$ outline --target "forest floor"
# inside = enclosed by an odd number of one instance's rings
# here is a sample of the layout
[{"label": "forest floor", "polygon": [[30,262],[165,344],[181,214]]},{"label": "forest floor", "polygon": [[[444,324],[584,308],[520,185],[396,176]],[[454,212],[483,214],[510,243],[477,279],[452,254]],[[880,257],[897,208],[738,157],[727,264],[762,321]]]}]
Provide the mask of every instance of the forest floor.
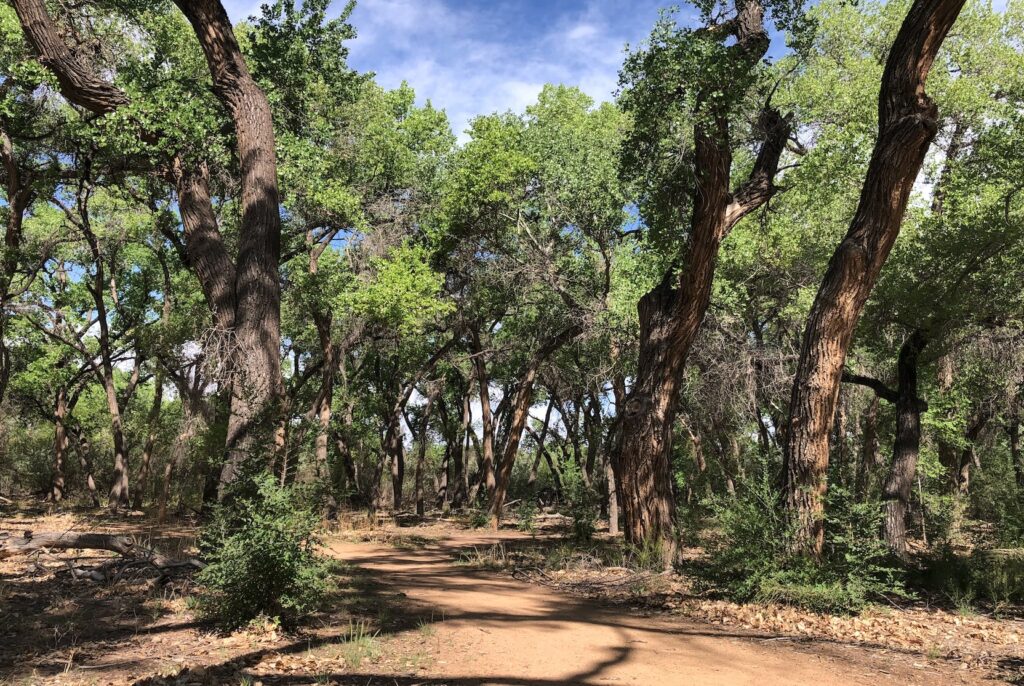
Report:
[{"label": "forest floor", "polygon": [[[326,684],[376,686],[619,684],[769,685],[774,684],[961,684],[1024,683],[1024,658],[1017,642],[1024,633],[1024,623],[938,611],[895,610],[854,618],[807,616],[783,608],[731,606],[718,601],[674,600],[672,579],[618,568],[546,572],[528,565],[506,564],[508,551],[558,543],[514,531],[486,532],[438,525],[333,533],[326,541],[328,552],[345,562],[336,591],[303,632],[290,634],[269,623],[227,636],[210,633],[191,617],[185,585],[155,587],[145,579],[123,578],[107,585],[67,577],[68,552],[0,560],[0,684],[236,684],[241,685]],[[0,531],[88,529],[131,534],[171,554],[188,553],[196,530],[190,526],[155,527],[145,521],[63,515],[0,518]]]}]

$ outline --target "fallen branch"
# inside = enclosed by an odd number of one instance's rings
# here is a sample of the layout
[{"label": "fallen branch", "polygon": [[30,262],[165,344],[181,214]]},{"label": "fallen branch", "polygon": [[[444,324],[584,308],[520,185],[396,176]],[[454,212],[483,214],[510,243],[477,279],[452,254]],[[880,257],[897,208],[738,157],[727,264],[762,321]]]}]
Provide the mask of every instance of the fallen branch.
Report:
[{"label": "fallen branch", "polygon": [[41,550],[61,549],[66,550],[104,550],[117,553],[124,557],[146,562],[159,569],[164,569],[189,565],[202,569],[204,565],[200,560],[173,560],[149,548],[139,545],[134,538],[112,534],[70,531],[60,532],[34,532],[26,530],[20,535],[0,534],[0,560]]}]

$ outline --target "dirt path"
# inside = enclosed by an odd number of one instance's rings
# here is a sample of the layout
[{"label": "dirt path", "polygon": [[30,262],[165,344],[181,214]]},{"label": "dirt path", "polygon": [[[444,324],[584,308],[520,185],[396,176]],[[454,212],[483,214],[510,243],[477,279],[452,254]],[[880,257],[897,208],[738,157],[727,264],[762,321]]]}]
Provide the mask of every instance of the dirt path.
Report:
[{"label": "dirt path", "polygon": [[[729,633],[708,625],[665,616],[641,616],[621,608],[605,607],[587,600],[564,596],[537,585],[451,563],[460,548],[493,544],[497,537],[456,533],[419,549],[400,549],[388,544],[338,542],[331,547],[339,557],[359,565],[384,585],[405,593],[410,610],[431,621],[438,651],[427,669],[419,673],[433,683],[508,686],[554,686],[558,684],[618,684],[712,686],[754,685],[943,684],[981,683],[970,675],[936,667],[914,657],[832,644],[802,645],[748,633]],[[386,675],[366,674],[369,679]]]}]

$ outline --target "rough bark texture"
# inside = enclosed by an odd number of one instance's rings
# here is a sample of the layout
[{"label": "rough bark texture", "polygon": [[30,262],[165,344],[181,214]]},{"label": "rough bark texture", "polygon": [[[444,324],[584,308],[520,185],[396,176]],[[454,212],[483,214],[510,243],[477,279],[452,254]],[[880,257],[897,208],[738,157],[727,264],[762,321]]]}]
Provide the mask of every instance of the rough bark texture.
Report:
[{"label": "rough bark texture", "polygon": [[265,449],[260,446],[259,428],[272,419],[281,394],[280,345],[280,288],[279,273],[281,225],[274,132],[271,110],[265,95],[249,73],[227,14],[219,0],[174,0],[193,27],[206,58],[215,92],[234,122],[241,173],[241,232],[235,280],[236,311],[234,324],[231,413],[228,422],[227,445],[228,455],[221,474],[219,496],[222,500],[228,485],[236,478],[243,463]]},{"label": "rough bark texture", "polygon": [[[231,415],[228,448],[235,446],[252,422],[241,421],[268,398],[267,385],[275,392],[279,386],[279,306],[278,265],[280,225],[272,127],[267,101],[247,73],[229,21],[218,1],[178,3],[193,24],[207,56],[218,92],[236,121],[243,178],[243,230],[237,268],[229,257],[213,211],[205,166],[190,168],[174,155],[164,174],[175,184],[185,237],[184,256],[199,280],[218,329],[230,344],[223,365],[230,375],[236,358],[246,363],[240,383],[233,385],[232,398],[241,397]],[[13,3],[25,35],[41,62],[56,75],[62,94],[68,101],[98,115],[108,114],[130,103],[125,93],[101,77],[92,67],[87,55],[67,45],[42,0],[17,0]],[[233,329],[242,305],[245,325],[237,337]],[[158,141],[162,132],[143,130],[142,137]],[[261,354],[235,354],[244,345]],[[238,284],[244,285],[245,299],[238,297]]]},{"label": "rough bark texture", "polygon": [[912,188],[930,144],[937,132],[937,107],[925,93],[925,83],[936,54],[965,0],[915,0],[894,42],[883,74],[879,102],[879,131],[858,207],[847,234],[833,255],[808,318],[791,398],[783,476],[784,501],[797,526],[796,549],[812,556],[820,555],[824,540],[823,501],[827,486],[828,442],[843,366],[857,321],[898,234]]},{"label": "rough bark texture", "polygon": [[918,329],[910,335],[901,348],[897,364],[898,386],[898,396],[896,404],[896,427],[893,460],[883,491],[884,525],[884,537],[891,550],[899,557],[904,558],[908,555],[906,518],[920,450],[921,434],[921,413],[926,410],[926,404],[917,396],[917,375],[918,357],[927,343],[927,337]]},{"label": "rough bark texture", "polygon": [[67,388],[61,385],[56,394],[54,413],[55,430],[54,435],[54,472],[51,482],[50,500],[55,503],[61,502],[63,498],[65,485],[64,476],[64,467],[69,441],[67,429],[68,403]]},{"label": "rough bark texture", "polygon": [[21,262],[19,258],[23,239],[23,221],[25,213],[36,196],[29,179],[25,177],[19,165],[12,140],[6,131],[0,130],[0,154],[5,178],[6,204],[8,212],[3,243],[0,254],[0,330],[0,404],[5,399],[10,377],[10,357],[7,345],[8,304],[13,295],[12,287]]},{"label": "rough bark texture", "polygon": [[[759,125],[764,141],[748,180],[734,192],[729,192],[732,156],[728,118],[716,105],[702,102],[701,114],[694,128],[694,183],[689,239],[679,262],[667,272],[657,287],[641,298],[638,307],[641,328],[639,358],[634,384],[621,412],[615,473],[627,540],[636,543],[655,538],[662,546],[667,564],[675,554],[674,509],[670,459],[681,372],[708,308],[719,246],[738,221],[768,201],[777,190],[773,183],[790,129],[789,121],[769,106],[763,110]],[[760,3],[751,1],[738,4],[738,16],[728,29],[735,38],[735,58],[754,68],[769,46]]]},{"label": "rough bark texture", "polygon": [[175,185],[184,234],[185,256],[189,267],[195,272],[206,301],[212,312],[217,329],[221,335],[229,335],[234,330],[236,301],[235,293],[236,270],[220,232],[210,197],[208,171],[205,164],[191,170],[177,157],[173,163],[171,178]]}]

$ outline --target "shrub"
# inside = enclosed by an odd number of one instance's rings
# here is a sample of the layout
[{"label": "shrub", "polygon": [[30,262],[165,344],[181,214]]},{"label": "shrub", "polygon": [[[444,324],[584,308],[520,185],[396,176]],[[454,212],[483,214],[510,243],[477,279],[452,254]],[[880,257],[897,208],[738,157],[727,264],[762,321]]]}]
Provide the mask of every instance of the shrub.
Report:
[{"label": "shrub", "polygon": [[197,604],[200,615],[224,629],[237,629],[259,616],[278,618],[287,625],[312,609],[326,590],[328,574],[326,562],[316,554],[318,517],[314,512],[301,506],[291,489],[282,487],[269,475],[260,475],[248,480],[236,493],[229,506],[219,508],[210,524],[204,528],[200,541],[200,548],[208,564],[198,577],[201,588]]},{"label": "shrub", "polygon": [[469,521],[469,526],[474,529],[487,527],[490,523],[491,519],[488,513],[482,510],[475,510],[470,514]]},{"label": "shrub", "polygon": [[914,583],[928,590],[943,594],[955,605],[962,610],[968,610],[982,600],[998,607],[1024,601],[1024,549],[1010,549],[979,550],[969,555],[959,554],[949,547],[945,547],[934,556],[927,560],[923,568],[913,579]]},{"label": "shrub", "polygon": [[857,503],[845,489],[833,486],[828,497],[826,526],[827,542],[820,562],[792,554],[793,531],[780,504],[780,495],[773,483],[770,466],[765,464],[753,480],[740,484],[735,497],[712,498],[709,504],[718,533],[711,543],[705,580],[738,601],[781,602],[820,612],[857,612],[873,599],[889,594],[903,594],[902,570],[891,564],[888,549],[880,537],[881,513],[877,505]]},{"label": "shrub", "polygon": [[518,510],[518,520],[517,527],[519,531],[531,534],[535,533],[536,529],[536,518],[538,514],[538,509],[536,503],[532,500],[526,500],[520,506]]},{"label": "shrub", "polygon": [[598,516],[598,496],[586,482],[582,469],[574,463],[570,462],[564,467],[562,475],[562,491],[572,522],[571,534],[573,539],[578,542],[585,542],[590,541],[596,531]]}]

